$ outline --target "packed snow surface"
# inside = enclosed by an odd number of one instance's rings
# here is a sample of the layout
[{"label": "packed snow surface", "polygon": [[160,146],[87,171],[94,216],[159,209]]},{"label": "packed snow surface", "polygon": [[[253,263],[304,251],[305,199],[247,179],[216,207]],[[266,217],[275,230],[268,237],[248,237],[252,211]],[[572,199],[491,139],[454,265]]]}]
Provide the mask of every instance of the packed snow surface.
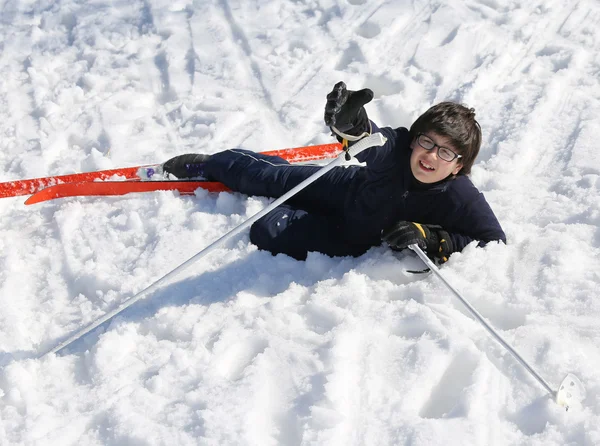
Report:
[{"label": "packed snow surface", "polygon": [[488,199],[507,234],[508,245],[469,246],[443,266],[442,272],[554,389],[570,371],[579,377],[588,391],[581,408],[567,412],[475,321],[435,275],[410,275],[406,269],[420,263],[412,255],[378,247],[359,258],[331,258],[313,252],[305,262],[256,250],[245,233],[190,267],[186,272],[59,355],[38,356],[159,278],[270,203],[266,198],[198,191],[194,197],[162,192],[103,198],[68,198],[25,207],[22,197],[0,199],[0,445],[600,445],[600,195],[600,7],[597,1],[527,0],[374,1],[358,0],[1,0],[0,5],[0,181],[153,163],[187,152],[213,153],[236,146],[258,151],[333,141],[322,121],[325,94],[341,79],[352,89],[371,87],[376,97],[366,110],[379,125],[407,126],[429,106],[446,99],[475,107],[485,140],[471,179]]}]

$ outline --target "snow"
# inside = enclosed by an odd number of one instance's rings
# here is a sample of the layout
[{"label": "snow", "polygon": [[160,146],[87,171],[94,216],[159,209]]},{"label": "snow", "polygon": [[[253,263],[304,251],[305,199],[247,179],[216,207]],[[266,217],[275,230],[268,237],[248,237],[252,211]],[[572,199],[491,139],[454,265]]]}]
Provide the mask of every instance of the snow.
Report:
[{"label": "snow", "polygon": [[71,198],[25,207],[23,197],[0,199],[0,444],[47,445],[509,445],[600,445],[600,302],[596,295],[600,276],[600,152],[596,149],[600,120],[600,7],[596,1],[450,0],[446,2],[338,0],[146,0],[142,1],[4,0],[0,9],[0,181],[160,162],[183,152],[213,153],[234,146],[260,151],[332,141],[321,119],[325,96],[339,79],[354,89],[371,87],[376,97],[366,109],[382,125],[407,126],[430,105],[447,99],[475,107],[485,140],[471,179],[485,194],[507,233],[509,244],[466,248],[441,268],[448,279],[554,389],[570,371],[579,377],[588,391],[581,409],[565,412],[525,370],[489,336],[436,277],[404,272],[421,264],[412,255],[375,247],[360,258],[331,258],[313,252],[305,262],[261,252],[243,234],[190,267],[185,273],[58,355],[38,356],[147,286],[270,203],[267,199],[230,193],[185,196],[163,192],[104,198]]}]

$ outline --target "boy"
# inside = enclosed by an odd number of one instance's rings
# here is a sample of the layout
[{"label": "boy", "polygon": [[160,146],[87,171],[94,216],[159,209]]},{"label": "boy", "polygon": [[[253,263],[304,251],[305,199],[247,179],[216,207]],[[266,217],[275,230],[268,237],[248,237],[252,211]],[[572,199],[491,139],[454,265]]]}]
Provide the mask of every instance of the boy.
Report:
[{"label": "boy", "polygon": [[[341,143],[350,144],[374,132],[380,132],[388,139],[384,146],[367,149],[356,157],[367,166],[337,167],[258,221],[250,229],[250,240],[260,248],[276,254],[283,253],[300,260],[305,259],[309,251],[316,251],[332,256],[358,256],[385,240],[393,249],[403,249],[416,242],[434,261],[445,262],[451,253],[459,251],[475,239],[481,245],[491,241],[506,241],[504,232],[485,199],[467,177],[480,148],[481,131],[473,110],[458,104],[446,102],[434,106],[416,120],[410,128],[379,128],[368,119],[364,106],[374,97],[370,89],[355,91],[347,90],[344,82],[339,82],[327,96],[324,119]],[[164,171],[179,178],[202,175],[211,180],[222,182],[233,190],[250,195],[279,197],[321,168],[317,166],[291,165],[281,158],[266,156],[244,150],[232,149],[209,156],[192,154],[175,157],[164,164]]]}]

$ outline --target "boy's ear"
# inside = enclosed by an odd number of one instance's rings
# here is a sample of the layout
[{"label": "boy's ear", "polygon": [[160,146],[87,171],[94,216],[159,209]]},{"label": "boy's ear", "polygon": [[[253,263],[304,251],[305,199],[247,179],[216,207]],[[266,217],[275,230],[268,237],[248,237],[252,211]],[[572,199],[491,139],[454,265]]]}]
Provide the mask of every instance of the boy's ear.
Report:
[{"label": "boy's ear", "polygon": [[463,165],[462,163],[457,163],[457,165],[453,171],[452,173],[453,175],[457,175],[460,170],[462,169]]}]

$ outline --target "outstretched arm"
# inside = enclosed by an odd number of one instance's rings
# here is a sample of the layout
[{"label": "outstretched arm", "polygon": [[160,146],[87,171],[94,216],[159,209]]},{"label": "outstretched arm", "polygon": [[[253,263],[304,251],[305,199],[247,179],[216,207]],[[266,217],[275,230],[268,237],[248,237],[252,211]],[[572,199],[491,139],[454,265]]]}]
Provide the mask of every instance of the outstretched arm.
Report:
[{"label": "outstretched arm", "polygon": [[488,243],[494,241],[501,241],[506,244],[506,236],[491,208],[482,193],[478,192],[477,196],[458,212],[458,217],[448,229],[450,237],[454,246],[454,251],[460,251],[471,242],[478,241],[480,246],[484,246]]},{"label": "outstretched arm", "polygon": [[447,206],[440,210],[439,215],[436,219],[437,225],[403,221],[398,222],[382,233],[382,240],[386,242],[394,249],[403,249],[412,244],[418,244],[428,256],[441,262],[445,262],[452,253],[461,251],[471,242],[478,241],[480,246],[484,246],[488,243],[494,241],[501,241],[506,243],[506,236],[484,196],[471,185],[467,191],[469,198],[466,205],[454,206],[451,200],[447,200]]},{"label": "outstretched arm", "polygon": [[325,106],[324,121],[329,126],[340,143],[351,145],[364,137],[374,133],[381,132],[387,139],[386,144],[381,147],[371,148],[360,153],[356,158],[361,162],[365,162],[368,168],[378,173],[382,173],[389,169],[393,168],[395,158],[399,156],[397,146],[401,143],[408,147],[410,140],[408,130],[403,128],[394,130],[388,127],[380,128],[368,118],[364,105],[371,101],[374,93],[369,89],[364,89],[356,91],[348,90],[343,82],[338,82],[327,96],[327,101]]}]

